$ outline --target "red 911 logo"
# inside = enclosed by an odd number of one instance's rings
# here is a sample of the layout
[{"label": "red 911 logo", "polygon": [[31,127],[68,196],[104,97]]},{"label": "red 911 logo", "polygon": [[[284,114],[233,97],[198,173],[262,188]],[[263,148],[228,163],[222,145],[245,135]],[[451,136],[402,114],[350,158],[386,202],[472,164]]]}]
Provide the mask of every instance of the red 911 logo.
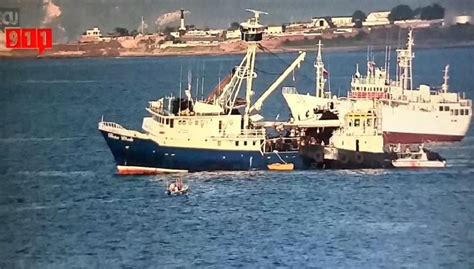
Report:
[{"label": "red 911 logo", "polygon": [[39,29],[31,28],[8,28],[5,29],[6,39],[6,47],[13,49],[37,49],[39,54],[43,54],[46,49],[52,49],[52,29],[48,28]]}]

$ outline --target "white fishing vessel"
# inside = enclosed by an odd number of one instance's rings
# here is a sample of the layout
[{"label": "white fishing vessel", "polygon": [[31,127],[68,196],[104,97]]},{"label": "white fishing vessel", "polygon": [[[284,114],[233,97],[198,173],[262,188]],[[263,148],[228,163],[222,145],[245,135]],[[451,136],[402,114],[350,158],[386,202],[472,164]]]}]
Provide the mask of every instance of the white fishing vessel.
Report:
[{"label": "white fishing vessel", "polygon": [[[207,100],[199,101],[191,96],[191,89],[186,89],[186,98],[168,97],[149,102],[147,110],[150,115],[143,119],[142,131],[129,130],[116,123],[101,121],[98,127],[112,152],[120,174],[143,174],[202,171],[268,169],[268,165],[284,160],[295,165],[295,169],[305,169],[310,167],[293,145],[294,139],[270,138],[264,128],[258,127],[253,123],[262,117],[255,113],[261,108],[264,101],[294,69],[298,68],[306,53],[300,53],[296,59],[252,106],[252,97],[254,96],[253,81],[257,76],[255,69],[256,50],[266,27],[260,23],[260,17],[264,12],[248,10],[255,15],[241,25],[241,40],[247,44],[247,52],[239,66],[235,67],[231,75],[216,87]],[[245,84],[244,99],[238,98],[243,84]],[[277,147],[278,152],[272,151]]]},{"label": "white fishing vessel", "polygon": [[[322,111],[330,112],[338,115],[341,122],[345,113],[361,108],[365,109],[374,108],[374,100],[379,100],[383,103],[378,112],[383,118],[382,128],[386,143],[411,143],[460,141],[468,131],[472,115],[472,101],[461,94],[449,91],[448,77],[449,65],[444,68],[444,82],[441,88],[433,88],[427,85],[420,85],[417,89],[413,89],[413,77],[412,59],[414,58],[413,47],[414,42],[411,30],[408,37],[407,48],[397,50],[397,77],[394,81],[390,79],[389,62],[386,60],[385,68],[378,68],[374,62],[369,60],[367,64],[367,76],[362,76],[357,67],[351,81],[351,87],[347,98],[338,98],[323,90],[326,80],[324,76],[325,70],[321,55],[321,44],[319,44],[318,55],[316,61],[316,96],[300,94],[294,89],[283,89],[283,95],[290,109],[295,123],[315,125],[321,119]],[[386,59],[390,58],[389,52]]]}]

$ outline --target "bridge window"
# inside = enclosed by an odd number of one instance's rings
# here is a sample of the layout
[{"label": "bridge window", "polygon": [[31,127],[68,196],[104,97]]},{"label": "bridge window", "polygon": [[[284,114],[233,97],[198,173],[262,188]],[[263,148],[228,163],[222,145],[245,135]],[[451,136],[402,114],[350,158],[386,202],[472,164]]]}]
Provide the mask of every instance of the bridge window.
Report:
[{"label": "bridge window", "polygon": [[445,106],[444,109],[444,111],[450,111],[450,110],[449,106]]},{"label": "bridge window", "polygon": [[174,126],[174,119],[170,119],[170,128],[173,128]]},{"label": "bridge window", "polygon": [[169,125],[169,119],[166,119],[166,125]]},{"label": "bridge window", "polygon": [[441,106],[439,107],[439,111],[443,111],[443,108],[445,107]]},{"label": "bridge window", "polygon": [[354,123],[354,127],[356,127],[360,126],[360,119],[355,119]]},{"label": "bridge window", "polygon": [[454,111],[454,115],[457,116],[458,116],[459,112],[458,113],[458,109],[455,109]]},{"label": "bridge window", "polygon": [[460,115],[462,115],[463,117],[464,113],[464,109],[460,109]]},{"label": "bridge window", "polygon": [[465,109],[465,115],[469,115],[469,110],[467,109]]}]

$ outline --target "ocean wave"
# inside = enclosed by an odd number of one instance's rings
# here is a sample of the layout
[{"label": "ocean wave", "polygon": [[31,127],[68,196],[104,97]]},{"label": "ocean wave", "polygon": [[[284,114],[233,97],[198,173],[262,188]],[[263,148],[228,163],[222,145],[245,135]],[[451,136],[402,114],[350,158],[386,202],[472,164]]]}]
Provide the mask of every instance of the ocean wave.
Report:
[{"label": "ocean wave", "polygon": [[87,170],[81,171],[68,171],[50,170],[47,170],[43,171],[19,171],[14,174],[26,176],[45,177],[75,177],[79,176],[84,177],[90,177],[95,175],[94,171]]},{"label": "ocean wave", "polygon": [[411,229],[416,228],[425,228],[429,227],[425,224],[419,224],[411,222],[368,222],[370,223],[365,223],[365,227],[371,230],[375,230],[382,231],[390,233],[397,233],[406,232]]},{"label": "ocean wave", "polygon": [[96,83],[99,81],[95,80],[27,80],[22,82],[27,83],[33,83],[37,84],[39,83],[48,84],[52,84],[71,83]]},{"label": "ocean wave", "polygon": [[40,142],[61,141],[68,141],[86,139],[90,139],[90,137],[84,136],[79,136],[75,137],[22,137],[14,138],[16,137],[4,138],[0,138],[0,143],[14,143],[33,142]]},{"label": "ocean wave", "polygon": [[55,209],[61,207],[68,207],[69,205],[65,203],[56,204],[52,205],[39,205],[35,203],[34,203],[29,206],[21,207],[15,209],[15,211],[25,211],[38,210]]}]

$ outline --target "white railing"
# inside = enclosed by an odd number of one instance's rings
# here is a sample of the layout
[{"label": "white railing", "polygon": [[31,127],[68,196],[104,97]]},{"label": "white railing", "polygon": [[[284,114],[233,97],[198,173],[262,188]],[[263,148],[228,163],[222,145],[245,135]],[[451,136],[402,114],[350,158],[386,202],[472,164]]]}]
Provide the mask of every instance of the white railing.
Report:
[{"label": "white railing", "polygon": [[100,130],[116,134],[117,135],[125,136],[129,138],[133,138],[139,137],[137,138],[149,139],[148,135],[139,132],[134,130],[129,130],[118,124],[113,122],[108,122],[101,121],[98,125],[99,130]]},{"label": "white railing", "polygon": [[298,94],[298,93],[295,87],[289,87],[285,86],[287,87],[282,87],[282,94]]},{"label": "white railing", "polygon": [[107,122],[101,121],[100,123],[99,121],[98,128],[101,129],[117,129],[124,130],[126,129],[122,126],[114,122]]},{"label": "white railing", "polygon": [[242,136],[243,135],[263,136],[262,135],[264,136],[266,133],[265,129],[245,129],[241,131]]},{"label": "white railing", "polygon": [[255,138],[260,138],[264,139],[267,131],[263,130],[245,129],[246,130],[241,130],[241,132],[239,133],[227,134],[224,132],[220,133],[220,135],[215,136],[211,136],[211,138],[215,138],[232,139],[236,139]]}]

